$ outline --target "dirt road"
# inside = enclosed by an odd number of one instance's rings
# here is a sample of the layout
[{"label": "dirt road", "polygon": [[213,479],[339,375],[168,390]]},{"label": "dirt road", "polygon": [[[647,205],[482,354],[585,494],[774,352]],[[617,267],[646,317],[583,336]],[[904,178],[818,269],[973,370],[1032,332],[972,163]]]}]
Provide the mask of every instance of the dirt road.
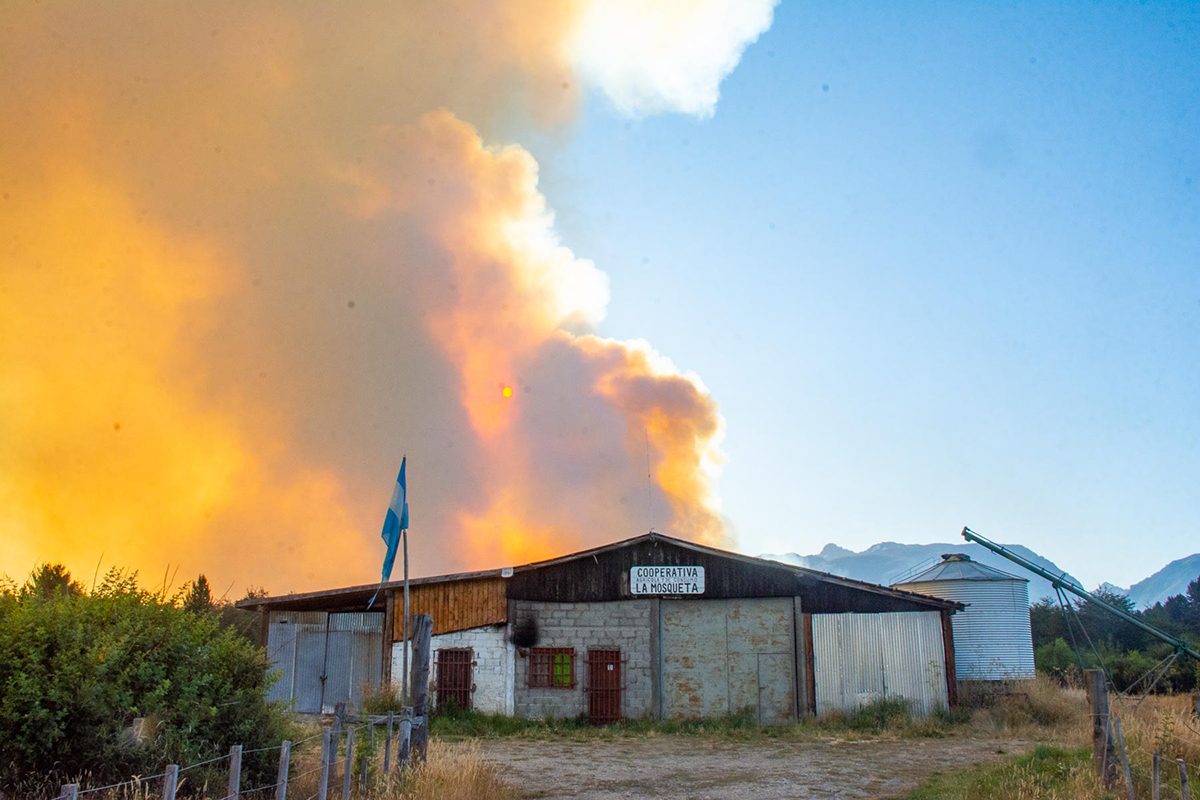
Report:
[{"label": "dirt road", "polygon": [[769,740],[738,742],[695,737],[655,736],[605,741],[486,740],[481,743],[482,756],[500,765],[507,780],[537,798],[578,798],[582,800],[614,800],[618,798],[659,798],[666,800],[743,800],[747,798],[884,798],[902,795],[935,771],[975,764],[1028,750],[1030,743],[995,740],[943,739],[802,742]]}]

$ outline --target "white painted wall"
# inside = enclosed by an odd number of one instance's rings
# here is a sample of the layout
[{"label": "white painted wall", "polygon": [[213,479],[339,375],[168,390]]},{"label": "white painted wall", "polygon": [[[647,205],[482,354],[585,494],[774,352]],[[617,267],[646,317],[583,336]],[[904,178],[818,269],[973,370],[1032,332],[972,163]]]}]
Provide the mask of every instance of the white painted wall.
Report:
[{"label": "white painted wall", "polygon": [[[515,682],[515,649],[507,638],[507,625],[494,625],[432,636],[430,675],[432,696],[437,649],[471,647],[474,651],[473,679],[476,688],[472,698],[473,709],[481,712],[513,714],[514,704],[513,690]],[[400,687],[404,648],[404,642],[395,642],[393,646],[393,663],[392,681],[394,686]]]}]

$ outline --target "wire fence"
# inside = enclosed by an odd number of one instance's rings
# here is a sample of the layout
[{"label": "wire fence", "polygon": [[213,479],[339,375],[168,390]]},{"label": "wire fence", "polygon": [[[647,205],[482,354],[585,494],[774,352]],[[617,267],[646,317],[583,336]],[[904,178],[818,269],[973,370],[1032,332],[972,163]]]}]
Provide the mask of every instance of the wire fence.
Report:
[{"label": "wire fence", "polygon": [[[304,800],[322,798],[369,798],[375,793],[381,779],[406,767],[412,759],[424,760],[424,747],[411,748],[413,740],[426,741],[428,718],[414,715],[411,708],[379,715],[346,715],[343,703],[338,705],[334,721],[316,733],[296,741],[285,740],[276,745],[249,749],[235,744],[228,753],[187,765],[168,765],[164,771],[153,775],[137,776],[112,784],[85,788],[77,784],[63,784],[55,800],[130,798],[158,798],[170,800],[192,794],[191,790],[181,790],[180,776],[190,771],[226,762],[227,786],[222,794],[209,797],[213,800],[230,800],[273,797],[277,800],[286,800],[290,789],[314,792]],[[278,774],[274,782],[242,789],[243,756],[279,752]],[[321,739],[317,764],[298,771],[292,769],[298,752],[317,739]]]}]

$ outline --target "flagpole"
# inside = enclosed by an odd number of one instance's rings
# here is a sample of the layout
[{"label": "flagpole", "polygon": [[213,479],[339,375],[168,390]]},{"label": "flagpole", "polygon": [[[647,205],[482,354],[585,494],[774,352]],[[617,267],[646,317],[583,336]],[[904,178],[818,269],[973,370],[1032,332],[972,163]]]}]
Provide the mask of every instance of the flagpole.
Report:
[{"label": "flagpole", "polygon": [[407,538],[407,528],[403,528],[401,534],[403,547],[404,589],[404,620],[403,629],[404,643],[402,672],[402,705],[407,708],[409,704],[409,640],[410,634],[409,630],[410,620],[409,595],[409,572]]}]

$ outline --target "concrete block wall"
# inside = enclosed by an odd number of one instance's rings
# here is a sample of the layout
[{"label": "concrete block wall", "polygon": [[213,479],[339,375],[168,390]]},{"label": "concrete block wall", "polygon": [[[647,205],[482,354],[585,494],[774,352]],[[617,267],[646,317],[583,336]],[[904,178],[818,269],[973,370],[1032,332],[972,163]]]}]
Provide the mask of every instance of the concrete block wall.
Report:
[{"label": "concrete block wall", "polygon": [[[473,680],[475,688],[472,698],[473,710],[489,713],[514,714],[513,698],[515,650],[508,641],[506,625],[493,625],[433,636],[431,641],[430,700],[435,703],[436,651],[442,648],[472,648],[474,652]],[[393,685],[400,687],[404,643],[398,642],[393,645]]]},{"label": "concrete block wall", "polygon": [[651,601],[644,600],[586,603],[560,603],[511,600],[509,606],[509,624],[530,617],[536,619],[539,632],[538,647],[574,647],[576,686],[572,689],[534,688],[527,686],[529,655],[516,654],[514,712],[517,716],[539,718],[549,717],[572,718],[587,713],[587,649],[620,649],[623,660],[623,680],[622,715],[629,718],[652,714],[651,625],[656,624],[651,615]]}]

